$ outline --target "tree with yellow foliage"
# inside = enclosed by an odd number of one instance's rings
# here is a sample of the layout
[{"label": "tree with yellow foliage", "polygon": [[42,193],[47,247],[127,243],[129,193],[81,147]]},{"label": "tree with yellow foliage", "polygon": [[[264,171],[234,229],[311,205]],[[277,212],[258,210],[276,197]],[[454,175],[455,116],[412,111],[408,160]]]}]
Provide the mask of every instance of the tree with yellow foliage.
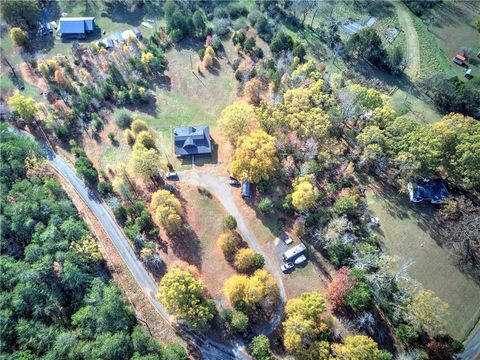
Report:
[{"label": "tree with yellow foliage", "polygon": [[213,48],[210,46],[208,46],[205,51],[205,53],[203,59],[203,64],[205,68],[210,69],[213,65],[215,56],[215,52]]},{"label": "tree with yellow foliage", "polygon": [[263,267],[264,263],[264,259],[262,255],[254,252],[251,248],[243,248],[237,251],[235,256],[234,263],[235,268],[242,272],[253,271],[251,270],[257,269]]},{"label": "tree with yellow foliage", "polygon": [[103,257],[98,247],[96,240],[90,235],[87,235],[78,241],[72,243],[71,246],[72,249],[79,254],[83,255],[84,257],[90,261],[93,266],[98,265],[102,261]]},{"label": "tree with yellow foliage", "polygon": [[132,147],[135,142],[135,135],[130,129],[126,129],[124,133],[124,138],[128,145]]},{"label": "tree with yellow foliage", "polygon": [[148,180],[153,178],[157,174],[161,164],[161,161],[158,152],[154,149],[148,149],[139,143],[138,146],[134,146],[129,164],[129,172],[133,175],[138,175],[144,180]]},{"label": "tree with yellow foliage", "polygon": [[239,101],[232,104],[223,109],[221,113],[218,125],[222,133],[231,144],[235,145],[239,137],[250,133],[255,126],[257,119],[254,107],[246,102]]},{"label": "tree with yellow foliage", "polygon": [[265,132],[261,130],[257,130],[248,135],[242,136],[239,138],[230,168],[231,172],[236,178],[254,183],[257,183],[261,180],[267,180],[272,176],[278,165],[278,159],[276,153],[275,138],[269,135]]},{"label": "tree with yellow foliage", "polygon": [[345,340],[344,344],[333,344],[332,349],[334,354],[338,359],[347,360],[380,360],[382,357],[382,352],[378,348],[377,343],[368,336],[360,335],[356,335],[352,336],[347,336]]},{"label": "tree with yellow foliage", "polygon": [[448,313],[448,304],[444,302],[436,296],[434,292],[430,290],[421,290],[416,294],[415,294],[410,304],[406,308],[407,316],[411,323],[419,329],[422,329],[431,335],[435,335],[444,329],[446,322],[445,318]]},{"label": "tree with yellow foliage", "polygon": [[24,96],[17,91],[9,98],[7,102],[9,106],[13,107],[15,112],[27,123],[31,123],[35,120],[39,107],[39,103],[35,102],[33,98]]},{"label": "tree with yellow foliage", "polygon": [[274,306],[278,303],[279,290],[275,280],[266,270],[261,269],[256,271],[253,275],[249,277],[245,275],[235,275],[231,277],[225,282],[224,289],[224,293],[232,306],[237,306],[242,303],[250,307],[260,306],[265,310],[272,310]]},{"label": "tree with yellow foliage", "polygon": [[196,279],[192,273],[181,269],[173,266],[161,280],[158,293],[157,298],[167,310],[171,314],[175,317],[183,320],[191,327],[197,330],[204,331],[208,328],[210,322],[214,316],[214,304],[205,297],[205,284],[200,280]]},{"label": "tree with yellow foliage", "polygon": [[148,126],[145,121],[137,119],[138,120],[134,120],[131,124],[131,129],[135,135],[136,135],[143,131],[148,131]]},{"label": "tree with yellow foliage", "polygon": [[383,107],[383,102],[382,97],[380,92],[374,89],[366,87],[356,84],[351,87],[360,105],[366,109],[373,110],[379,107]]},{"label": "tree with yellow foliage", "polygon": [[324,299],[321,293],[313,291],[313,292],[302,293],[300,297],[292,299],[288,301],[285,309],[286,319],[282,324],[285,332],[284,337],[284,345],[287,350],[293,353],[300,353],[311,343],[315,340],[320,333],[328,331],[328,327],[320,319],[320,315],[325,309]]},{"label": "tree with yellow foliage", "polygon": [[292,204],[295,209],[299,211],[307,211],[315,206],[316,199],[318,194],[318,189],[312,184],[313,180],[313,175],[306,175],[298,178],[294,180],[293,185],[294,191],[292,194]]},{"label": "tree with yellow foliage", "polygon": [[28,36],[27,33],[20,28],[18,27],[13,27],[10,31],[10,38],[14,44],[16,46],[21,47],[25,46],[28,40]]},{"label": "tree with yellow foliage", "polygon": [[[54,76],[55,71],[59,68],[59,64],[57,60],[53,59],[49,59],[45,60],[40,60],[38,64],[38,68],[40,72],[45,78],[49,80],[50,79]],[[86,70],[82,69],[80,69],[84,71]],[[90,75],[87,72],[88,76]]]},{"label": "tree with yellow foliage", "polygon": [[166,190],[159,190],[152,195],[151,206],[155,212],[155,219],[158,224],[163,227],[169,232],[174,233],[178,232],[182,226],[182,210],[180,201],[175,197],[175,195]]},{"label": "tree with yellow foliage", "polygon": [[244,93],[244,94],[248,102],[249,103],[255,105],[259,105],[261,100],[262,83],[259,78],[254,78],[250,80],[245,84]]},{"label": "tree with yellow foliage", "polygon": [[143,52],[140,59],[141,63],[147,67],[148,68],[150,68],[150,64],[154,57],[153,53],[149,52]]},{"label": "tree with yellow foliage", "polygon": [[241,245],[241,239],[239,235],[234,231],[224,231],[219,237],[217,241],[218,246],[221,248],[225,258],[229,261],[233,260],[234,257]]},{"label": "tree with yellow foliage", "polygon": [[156,149],[155,140],[151,132],[147,131],[140,131],[136,136],[135,141],[135,145],[139,144],[143,146],[148,149]]}]

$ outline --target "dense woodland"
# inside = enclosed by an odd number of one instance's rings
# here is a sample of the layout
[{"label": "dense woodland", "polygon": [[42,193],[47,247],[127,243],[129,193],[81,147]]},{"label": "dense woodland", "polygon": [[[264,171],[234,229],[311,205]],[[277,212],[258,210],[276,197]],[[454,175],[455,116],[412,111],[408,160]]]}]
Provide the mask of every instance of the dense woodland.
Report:
[{"label": "dense woodland", "polygon": [[2,125],[0,132],[2,141],[0,146],[1,160],[1,256],[0,265],[2,298],[0,311],[2,315],[1,342],[2,359],[127,359],[187,359],[185,350],[177,345],[162,345],[145,332],[136,322],[134,314],[111,279],[95,240],[81,219],[72,203],[43,163],[40,152],[30,141],[11,134]]}]

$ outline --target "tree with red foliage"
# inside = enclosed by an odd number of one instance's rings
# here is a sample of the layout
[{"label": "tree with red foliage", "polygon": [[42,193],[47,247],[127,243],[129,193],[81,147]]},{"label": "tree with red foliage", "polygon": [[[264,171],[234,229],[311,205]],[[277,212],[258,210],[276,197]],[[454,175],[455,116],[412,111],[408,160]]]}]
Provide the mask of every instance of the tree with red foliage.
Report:
[{"label": "tree with red foliage", "polygon": [[350,269],[347,267],[343,267],[339,269],[339,270],[335,278],[329,285],[325,293],[326,297],[329,301],[334,309],[336,309],[342,306],[345,306],[344,294],[353,289],[356,283],[356,281],[354,277],[350,275]]}]

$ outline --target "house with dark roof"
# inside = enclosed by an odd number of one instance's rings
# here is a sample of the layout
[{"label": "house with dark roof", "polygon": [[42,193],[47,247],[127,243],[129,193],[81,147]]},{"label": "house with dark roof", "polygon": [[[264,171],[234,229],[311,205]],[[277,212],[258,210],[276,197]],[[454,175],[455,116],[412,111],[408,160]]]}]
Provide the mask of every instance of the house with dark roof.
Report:
[{"label": "house with dark roof", "polygon": [[58,24],[57,33],[62,39],[67,38],[77,38],[84,39],[88,33],[95,31],[95,17],[61,17]]},{"label": "house with dark roof", "polygon": [[199,155],[210,155],[212,152],[212,145],[209,130],[209,126],[203,125],[180,127],[174,129],[174,140],[175,154],[177,157],[181,157]]},{"label": "house with dark roof", "polygon": [[422,179],[417,181],[408,183],[407,187],[409,191],[410,199],[413,203],[419,203],[425,201],[429,201],[433,204],[440,204],[444,202],[449,196],[449,192],[447,188],[444,180],[440,179]]}]

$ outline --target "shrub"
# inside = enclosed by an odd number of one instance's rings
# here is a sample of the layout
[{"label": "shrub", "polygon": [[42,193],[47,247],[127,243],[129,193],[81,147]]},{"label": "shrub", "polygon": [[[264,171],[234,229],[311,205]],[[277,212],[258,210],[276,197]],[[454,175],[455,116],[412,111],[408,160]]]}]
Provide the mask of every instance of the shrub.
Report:
[{"label": "shrub", "polygon": [[345,196],[338,199],[336,201],[332,208],[333,212],[339,215],[354,215],[358,209],[359,205],[359,200],[358,196],[354,194],[350,194],[350,195]]},{"label": "shrub", "polygon": [[120,224],[124,224],[127,220],[127,211],[125,207],[121,205],[120,205],[114,209],[113,212],[115,217]]},{"label": "shrub", "polygon": [[121,109],[114,113],[114,120],[117,125],[121,128],[124,129],[129,128],[131,124],[133,119],[128,111],[124,109]]},{"label": "shrub", "polygon": [[97,187],[97,189],[101,195],[105,197],[113,193],[113,187],[111,183],[106,181],[100,181]]},{"label": "shrub", "polygon": [[227,215],[224,219],[223,221],[223,225],[224,229],[231,230],[231,231],[235,230],[237,226],[237,222],[235,218],[231,215]]},{"label": "shrub", "polygon": [[115,134],[112,132],[108,132],[107,136],[112,143],[115,141]]},{"label": "shrub", "polygon": [[136,135],[143,131],[148,131],[148,127],[146,123],[142,120],[134,120],[131,124],[131,129],[135,135]]},{"label": "shrub", "polygon": [[229,14],[232,19],[235,19],[241,16],[246,16],[248,15],[248,11],[245,5],[236,3],[231,3],[227,6],[227,10]]},{"label": "shrub", "polygon": [[299,57],[297,58],[301,61],[299,62],[303,62],[306,55],[306,51],[304,46],[302,44],[298,43],[299,44],[296,44],[292,52],[292,55],[295,57]]},{"label": "shrub", "polygon": [[95,184],[98,180],[98,174],[96,170],[93,166],[93,164],[91,160],[86,157],[82,156],[81,155],[76,161],[74,166],[77,172],[84,180],[90,184]]},{"label": "shrub", "polygon": [[272,200],[270,198],[264,197],[259,202],[257,206],[258,211],[264,215],[269,213],[273,210],[274,204]]},{"label": "shrub", "polygon": [[26,45],[27,41],[28,41],[28,37],[27,33],[20,28],[18,27],[13,27],[10,31],[10,37],[13,43],[17,46],[21,47],[25,45]]},{"label": "shrub", "polygon": [[242,272],[247,272],[256,270],[264,266],[264,259],[262,255],[255,253],[252,249],[248,248],[244,248],[239,250],[235,256],[234,264],[237,269]]},{"label": "shrub", "polygon": [[268,337],[264,335],[258,335],[253,339],[249,346],[250,351],[254,358],[258,360],[272,360],[273,358],[270,351],[270,346]]},{"label": "shrub", "polygon": [[271,42],[270,47],[273,53],[280,53],[281,51],[285,51],[292,50],[294,45],[293,40],[291,37],[283,32],[278,32],[274,37]]},{"label": "shrub", "polygon": [[231,325],[234,330],[239,333],[244,333],[247,331],[249,322],[248,316],[244,313],[240,311],[235,310],[232,314],[231,321]]},{"label": "shrub", "polygon": [[206,69],[210,69],[213,65],[214,59],[212,55],[206,53],[203,58],[203,60],[202,62],[204,66]]},{"label": "shrub", "polygon": [[128,145],[132,147],[135,142],[135,136],[133,132],[129,129],[126,129],[124,133],[124,138]]},{"label": "shrub", "polygon": [[219,237],[217,241],[218,246],[221,248],[224,255],[227,260],[231,261],[240,247],[241,243],[241,239],[239,235],[235,232],[231,231],[223,232]]},{"label": "shrub", "polygon": [[203,60],[205,54],[205,50],[204,48],[200,48],[197,53],[198,53],[200,59]]},{"label": "shrub", "polygon": [[254,48],[256,46],[256,42],[254,37],[248,37],[244,44],[244,48],[247,52],[251,52]]},{"label": "shrub", "polygon": [[229,33],[230,31],[230,27],[229,29],[230,24],[230,20],[224,18],[224,19],[215,18],[213,21],[213,31],[214,33],[220,35],[218,36],[223,36]]},{"label": "shrub", "polygon": [[416,340],[418,336],[418,335],[414,327],[410,325],[406,324],[401,324],[396,327],[396,335],[399,340],[407,344],[412,342]]}]

